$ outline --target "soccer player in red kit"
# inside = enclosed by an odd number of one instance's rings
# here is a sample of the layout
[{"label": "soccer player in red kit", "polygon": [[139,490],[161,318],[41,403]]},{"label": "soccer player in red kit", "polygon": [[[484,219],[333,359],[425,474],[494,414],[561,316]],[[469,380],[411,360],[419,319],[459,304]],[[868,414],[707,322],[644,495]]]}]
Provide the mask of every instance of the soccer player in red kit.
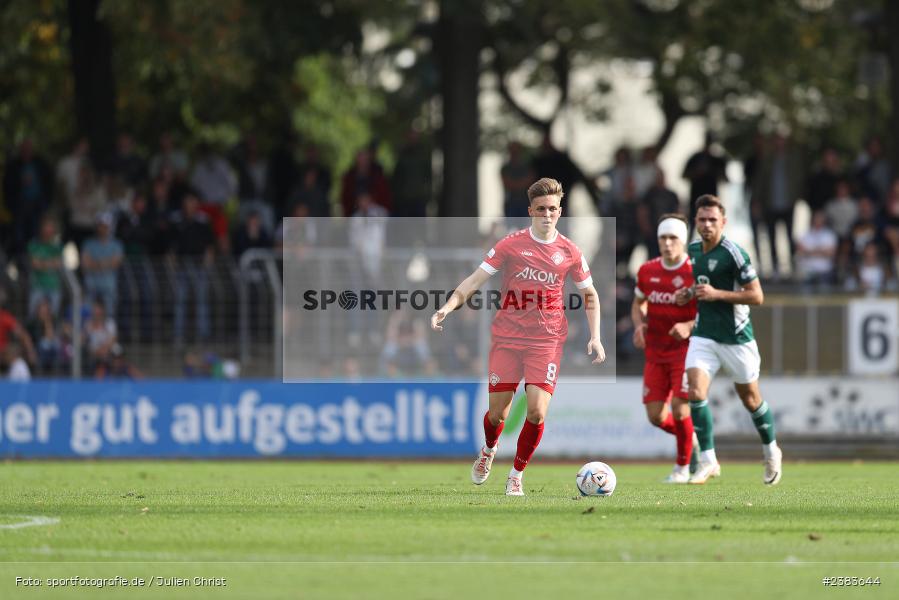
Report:
[{"label": "soccer player in red kit", "polygon": [[513,233],[499,241],[476,270],[459,284],[449,299],[431,318],[432,329],[442,330],[441,324],[451,312],[462,305],[494,274],[502,271],[502,284],[499,309],[492,323],[492,342],[489,359],[489,408],[484,417],[485,443],[473,465],[471,473],[473,483],[480,485],[488,479],[500,436],[519,382],[524,378],[527,401],[527,416],[519,436],[514,464],[506,482],[506,495],[523,496],[522,476],[542,437],[545,416],[559,375],[563,347],[567,334],[563,290],[566,277],[570,276],[583,296],[590,334],[586,349],[588,356],[597,353],[593,363],[598,364],[605,360],[605,352],[599,338],[600,316],[599,300],[584,256],[575,244],[556,230],[561,213],[562,186],[557,180],[543,177],[528,188],[530,227]]},{"label": "soccer player in red kit", "polygon": [[660,217],[657,232],[661,256],[644,263],[638,271],[635,295],[631,312],[634,325],[634,345],[645,351],[645,364],[643,378],[643,398],[649,422],[676,437],[677,458],[673,472],[664,480],[669,483],[686,484],[690,476],[690,461],[694,444],[694,433],[690,410],[684,366],[690,336],[696,313],[696,301],[681,305],[675,303],[675,292],[679,289],[692,287],[694,283],[690,261],[686,252],[687,222],[683,215],[667,214]]}]

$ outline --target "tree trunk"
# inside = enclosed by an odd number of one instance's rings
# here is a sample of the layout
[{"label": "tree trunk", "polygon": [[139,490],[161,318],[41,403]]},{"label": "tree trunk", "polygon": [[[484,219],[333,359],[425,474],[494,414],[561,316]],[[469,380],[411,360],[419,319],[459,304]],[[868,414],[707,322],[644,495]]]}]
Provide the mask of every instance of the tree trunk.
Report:
[{"label": "tree trunk", "polygon": [[480,54],[484,41],[483,19],[479,3],[472,0],[442,0],[437,35],[437,48],[440,70],[443,117],[441,140],[443,155],[443,188],[439,204],[439,216],[472,217],[478,215],[478,201],[479,117],[478,101],[479,95]]},{"label": "tree trunk", "polygon": [[111,156],[114,149],[116,132],[115,103],[115,87],[112,68],[112,41],[108,26],[98,18],[101,0],[68,0],[68,14],[70,29],[70,44],[72,71],[75,85],[75,109],[79,133],[87,136],[90,140],[93,157],[102,165]]},{"label": "tree trunk", "polygon": [[899,172],[899,121],[899,4],[893,0],[884,0],[884,10],[885,22],[888,44],[888,57],[890,69],[890,135],[886,136],[889,141],[891,165],[894,173]]}]

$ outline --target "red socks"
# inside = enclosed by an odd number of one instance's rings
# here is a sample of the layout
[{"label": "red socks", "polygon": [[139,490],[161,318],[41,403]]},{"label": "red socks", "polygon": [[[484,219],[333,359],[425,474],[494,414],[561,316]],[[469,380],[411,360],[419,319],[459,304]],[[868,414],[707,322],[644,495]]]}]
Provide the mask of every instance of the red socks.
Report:
[{"label": "red socks", "polygon": [[674,426],[676,438],[677,454],[676,463],[681,466],[690,464],[690,458],[692,453],[694,428],[692,418],[688,417],[684,419],[674,421]]},{"label": "red socks", "polygon": [[489,421],[489,412],[485,413],[483,424],[485,433],[485,443],[488,448],[493,448],[495,447],[504,427],[504,421],[495,426]]},{"label": "red socks", "polygon": [[526,419],[523,426],[518,439],[517,450],[514,462],[514,469],[518,471],[523,471],[532,457],[542,437],[544,427],[544,423],[535,424]]},{"label": "red socks", "polygon": [[664,431],[673,435],[676,435],[676,431],[675,420],[672,413],[669,411],[665,420],[657,426]]}]

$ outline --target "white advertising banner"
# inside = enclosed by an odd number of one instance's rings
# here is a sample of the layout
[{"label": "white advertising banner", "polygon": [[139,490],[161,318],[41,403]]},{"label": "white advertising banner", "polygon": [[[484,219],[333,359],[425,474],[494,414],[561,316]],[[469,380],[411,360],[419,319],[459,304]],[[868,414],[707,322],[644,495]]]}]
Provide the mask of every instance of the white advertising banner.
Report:
[{"label": "white advertising banner", "polygon": [[[619,377],[616,383],[598,384],[594,381],[572,379],[560,381],[549,410],[539,454],[546,457],[591,456],[601,460],[603,456],[631,458],[674,458],[675,442],[672,436],[649,424],[642,401],[642,379]],[[899,383],[895,379],[829,378],[762,378],[760,390],[774,412],[778,436],[891,436],[899,438]],[[725,379],[714,382],[709,397],[715,421],[715,436],[742,435],[757,435],[750,417],[741,404],[731,383]],[[523,393],[520,388],[500,441],[499,456],[510,457],[515,453],[517,434],[523,421],[525,412]],[[477,430],[486,407],[486,394],[482,394],[481,410],[475,413]]]},{"label": "white advertising banner", "polygon": [[849,366],[850,373],[865,375],[883,375],[896,373],[899,368],[899,301],[883,299],[862,299],[851,301],[848,306],[847,335]]}]

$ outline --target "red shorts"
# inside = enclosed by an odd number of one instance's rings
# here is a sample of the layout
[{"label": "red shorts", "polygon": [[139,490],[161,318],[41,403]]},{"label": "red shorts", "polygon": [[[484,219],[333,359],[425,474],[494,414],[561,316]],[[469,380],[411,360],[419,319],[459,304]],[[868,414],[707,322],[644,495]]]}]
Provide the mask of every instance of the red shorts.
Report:
[{"label": "red shorts", "polygon": [[683,399],[688,399],[688,388],[684,362],[656,363],[647,361],[644,366],[643,381],[643,400],[644,404],[651,402],[669,402],[673,396]]},{"label": "red shorts", "polygon": [[552,394],[557,381],[562,355],[562,345],[560,344],[553,348],[543,348],[498,342],[493,342],[489,353],[489,392],[515,391],[523,377],[526,385],[535,385]]}]

